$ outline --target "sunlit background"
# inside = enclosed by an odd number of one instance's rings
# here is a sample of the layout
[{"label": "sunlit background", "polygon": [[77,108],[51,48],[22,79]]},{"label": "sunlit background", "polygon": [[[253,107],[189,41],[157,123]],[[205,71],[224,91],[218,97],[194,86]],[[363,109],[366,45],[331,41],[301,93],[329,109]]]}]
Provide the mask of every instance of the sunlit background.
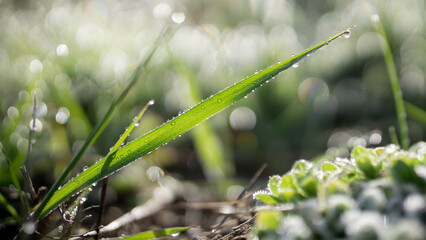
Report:
[{"label": "sunlit background", "polygon": [[[55,1],[1,0],[0,5],[0,115],[1,125],[0,186],[7,187],[12,183],[8,162],[17,174],[27,154],[34,99],[37,103],[34,143],[30,163],[30,172],[36,187],[51,185],[77,151],[93,127],[107,111],[111,103],[125,87],[128,78],[139,62],[145,58],[164,25],[172,20],[172,26],[142,77],[131,91],[105,131],[79,164],[79,171],[104,156],[145,104],[152,98],[156,102],[143,117],[139,127],[131,134],[133,139],[152,129],[195,104],[197,97],[203,99],[236,82],[356,24],[350,37],[339,39],[302,61],[298,67],[287,70],[265,85],[208,121],[215,140],[215,151],[220,151],[218,162],[225,162],[228,173],[216,174],[204,161],[197,144],[198,139],[192,131],[166,145],[111,178],[109,202],[121,199],[118,193],[136,191],[148,181],[158,181],[164,174],[181,180],[202,181],[218,178],[237,179],[243,185],[263,163],[269,164],[266,174],[282,174],[298,159],[314,159],[325,154],[344,157],[354,145],[377,146],[390,143],[389,127],[398,129],[392,93],[380,46],[384,39],[374,31],[373,25],[379,15],[386,29],[399,76],[404,99],[422,109],[426,109],[426,86],[424,77],[426,68],[425,9],[423,0],[329,1],[297,0],[137,1]],[[425,139],[425,126],[409,117],[408,121],[411,143]],[[127,203],[133,203],[134,199],[121,200]]]}]

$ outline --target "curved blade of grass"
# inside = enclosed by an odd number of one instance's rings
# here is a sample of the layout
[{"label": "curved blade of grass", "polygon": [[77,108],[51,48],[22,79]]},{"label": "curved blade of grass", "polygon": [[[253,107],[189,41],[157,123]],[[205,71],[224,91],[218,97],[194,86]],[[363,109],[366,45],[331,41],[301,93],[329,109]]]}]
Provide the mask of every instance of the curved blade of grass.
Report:
[{"label": "curved blade of grass", "polygon": [[104,158],[76,177],[57,191],[44,208],[39,207],[35,210],[40,213],[39,217],[44,217],[55,208],[63,201],[84,188],[112,174],[141,157],[149,153],[201,123],[247,95],[282,71],[292,66],[297,63],[309,54],[314,52],[339,37],[350,32],[350,28],[312,47],[293,56],[285,61],[272,66],[249,77],[204,100],[189,110],[172,119],[154,130],[138,138]]},{"label": "curved blade of grass", "polygon": [[117,99],[112,103],[109,109],[102,119],[94,128],[86,139],[83,145],[60,176],[58,178],[48,192],[40,204],[35,209],[31,218],[38,219],[42,209],[44,208],[50,199],[66,178],[87,150],[97,139],[106,127],[110,121],[115,111],[121,104],[128,93],[136,83],[144,71],[147,65],[151,60],[154,54],[158,48],[161,41],[167,32],[169,28],[170,24],[167,24],[162,30],[151,49],[146,59],[140,63],[134,71],[129,77],[129,83],[125,89],[121,93]]},{"label": "curved blade of grass", "polygon": [[176,227],[174,228],[167,228],[159,230],[152,231],[148,231],[140,233],[126,237],[113,238],[109,238],[112,240],[113,239],[135,240],[143,240],[156,238],[168,236],[179,233],[186,230],[190,229],[190,227]]},{"label": "curved blade of grass", "polygon": [[388,73],[391,86],[394,98],[395,105],[398,122],[399,126],[401,147],[406,150],[407,150],[409,146],[408,125],[407,127],[406,117],[407,117],[402,96],[402,93],[400,88],[398,76],[390,47],[387,36],[386,32],[381,21],[377,15],[378,20],[374,22],[377,31],[385,40],[384,44],[381,44],[383,54],[386,66]]},{"label": "curved blade of grass", "polygon": [[413,119],[420,123],[422,123],[425,127],[426,125],[426,111],[406,101],[405,102],[405,106],[408,116]]}]

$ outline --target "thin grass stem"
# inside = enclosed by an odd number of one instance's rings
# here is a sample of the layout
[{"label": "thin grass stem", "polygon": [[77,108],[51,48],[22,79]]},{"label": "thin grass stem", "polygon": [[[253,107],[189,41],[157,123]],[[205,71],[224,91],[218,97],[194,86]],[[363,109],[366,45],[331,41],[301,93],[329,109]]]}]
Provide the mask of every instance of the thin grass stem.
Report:
[{"label": "thin grass stem", "polygon": [[29,167],[29,163],[31,155],[33,142],[34,132],[34,130],[36,126],[36,103],[37,105],[36,95],[34,91],[33,115],[32,116],[32,125],[30,129],[29,136],[29,140],[26,158],[24,165],[20,168],[21,173],[22,173],[24,184],[24,189],[30,193],[31,199],[33,202],[36,198],[36,194],[30,177],[28,171]]},{"label": "thin grass stem", "polygon": [[384,44],[381,44],[383,54],[392,90],[394,99],[397,117],[399,128],[401,147],[404,149],[408,149],[410,141],[409,141],[407,121],[406,120],[407,115],[405,110],[404,103],[402,95],[402,92],[400,88],[398,76],[395,65],[391,50],[385,29],[379,17],[378,16],[373,19],[378,19],[374,23],[376,27],[377,32],[382,35],[385,41]]},{"label": "thin grass stem", "polygon": [[396,145],[400,145],[399,141],[398,140],[397,133],[396,135],[395,127],[391,126],[392,127],[388,127],[390,128],[388,129],[391,142]]}]

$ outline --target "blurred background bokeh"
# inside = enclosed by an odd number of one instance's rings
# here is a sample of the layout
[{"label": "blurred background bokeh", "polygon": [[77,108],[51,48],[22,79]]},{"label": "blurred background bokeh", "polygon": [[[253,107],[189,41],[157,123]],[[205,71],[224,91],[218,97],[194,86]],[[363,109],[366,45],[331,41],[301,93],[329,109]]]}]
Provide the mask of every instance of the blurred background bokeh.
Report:
[{"label": "blurred background bokeh", "polygon": [[[302,61],[299,67],[289,69],[256,91],[209,120],[207,131],[212,138],[218,164],[225,162],[227,172],[222,176],[209,176],[208,164],[203,164],[202,148],[210,143],[203,142],[202,130],[197,136],[193,130],[133,164],[111,178],[110,202],[120,197],[118,193],[135,190],[165,173],[179,179],[197,182],[217,177],[240,180],[243,185],[263,163],[269,164],[265,174],[282,174],[298,159],[313,159],[324,154],[345,157],[354,145],[376,146],[390,144],[389,128],[397,125],[393,98],[380,46],[382,39],[373,29],[371,17],[377,13],[384,24],[399,76],[404,99],[422,109],[426,109],[425,4],[423,0],[354,0],[246,0],[148,1],[142,0],[108,1],[58,1],[0,0],[0,118],[1,122],[0,187],[10,189],[11,179],[8,164],[20,176],[19,168],[24,162],[27,150],[34,95],[37,103],[34,144],[30,164],[30,172],[35,186],[50,186],[80,147],[95,123],[101,119],[113,101],[126,85],[127,78],[151,48],[160,31],[173,15],[173,25],[142,77],[131,91],[105,131],[91,149],[86,153],[74,175],[104,156],[143,106],[151,99],[157,101],[143,117],[139,127],[131,134],[133,139],[152,129],[195,104],[197,98],[203,99],[236,82],[356,24],[349,39],[339,39]],[[425,125],[408,118],[411,143],[425,139]],[[137,200],[125,199],[129,203]]]}]

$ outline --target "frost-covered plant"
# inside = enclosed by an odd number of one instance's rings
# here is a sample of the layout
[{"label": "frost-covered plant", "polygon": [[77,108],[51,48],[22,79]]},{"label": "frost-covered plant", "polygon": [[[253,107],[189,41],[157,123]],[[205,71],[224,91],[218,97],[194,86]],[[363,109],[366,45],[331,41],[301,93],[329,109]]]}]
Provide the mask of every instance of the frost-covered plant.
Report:
[{"label": "frost-covered plant", "polygon": [[255,193],[254,197],[262,202],[266,210],[260,212],[257,218],[256,225],[250,236],[265,239],[426,239],[426,202],[425,198],[426,190],[426,142],[420,142],[413,146],[407,151],[400,149],[394,145],[372,149],[358,146],[353,149],[350,158],[346,159],[337,158],[333,161],[320,161],[313,163],[303,160],[297,161],[289,172],[282,176],[274,176],[270,178],[267,190]]}]

